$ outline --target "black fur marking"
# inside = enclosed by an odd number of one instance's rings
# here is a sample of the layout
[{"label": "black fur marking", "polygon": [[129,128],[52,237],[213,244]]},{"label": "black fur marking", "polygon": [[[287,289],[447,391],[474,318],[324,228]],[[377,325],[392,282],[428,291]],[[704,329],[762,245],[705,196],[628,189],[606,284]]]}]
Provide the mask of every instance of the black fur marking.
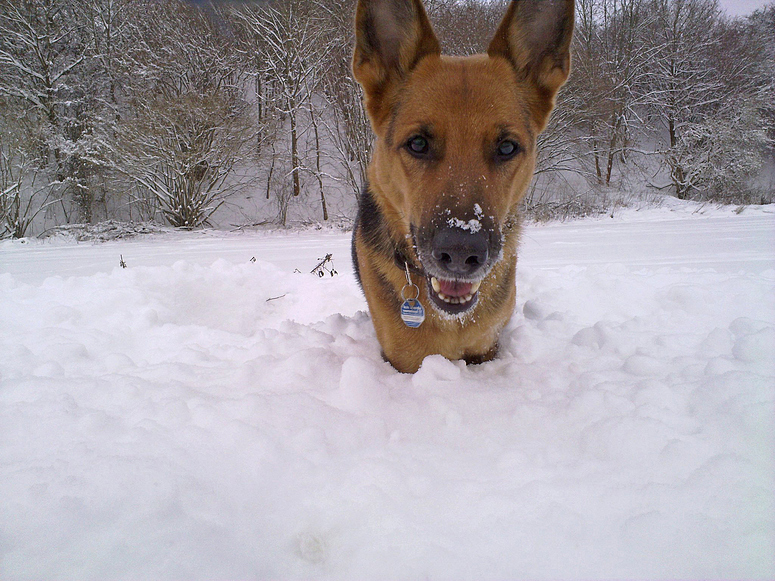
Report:
[{"label": "black fur marking", "polygon": [[377,234],[381,229],[381,214],[369,190],[368,184],[366,184],[363,189],[358,199],[358,210],[354,223],[351,247],[351,252],[356,279],[362,288],[357,252],[356,239],[360,232],[368,245],[372,239],[377,238]]},{"label": "black fur marking", "polygon": [[359,199],[359,207],[353,226],[353,231],[351,241],[351,257],[353,265],[355,277],[362,290],[363,287],[360,275],[360,271],[357,254],[356,241],[357,234],[359,230],[361,209],[360,211],[360,196]]},{"label": "black fur marking", "polygon": [[[410,257],[407,248],[393,239],[388,224],[367,184],[359,197],[358,212],[354,224],[351,248],[352,257],[356,278],[362,287],[362,283],[359,269],[356,242],[356,237],[360,235],[365,245],[372,249],[375,253],[392,258],[398,268],[405,269],[404,263],[408,263],[412,273],[423,276],[422,270],[414,265],[414,261]],[[387,281],[383,281],[393,295],[395,292]]]},{"label": "black fur marking", "polygon": [[[419,277],[424,277],[427,275],[421,265],[416,264],[410,253],[409,248],[405,245],[396,245],[394,259],[397,267],[402,270],[405,270],[408,264],[408,266],[410,273]],[[415,250],[417,249],[414,224],[410,226],[412,246]]]},{"label": "black fur marking", "polygon": [[464,355],[463,359],[467,365],[478,365],[489,361],[493,359],[497,356],[499,349],[499,343],[496,343],[490,350],[483,354],[475,355]]},{"label": "black fur marking", "polygon": [[402,302],[399,295],[391,284],[380,271],[377,276],[382,296],[389,299],[393,304],[393,311],[397,317],[399,316],[401,303]]},{"label": "black fur marking", "polygon": [[366,183],[359,197],[358,210],[354,225],[351,251],[356,277],[362,287],[357,255],[356,238],[360,233],[365,244],[380,254],[385,254],[389,256],[393,254],[393,246],[390,242],[390,237],[386,222],[367,184]]}]

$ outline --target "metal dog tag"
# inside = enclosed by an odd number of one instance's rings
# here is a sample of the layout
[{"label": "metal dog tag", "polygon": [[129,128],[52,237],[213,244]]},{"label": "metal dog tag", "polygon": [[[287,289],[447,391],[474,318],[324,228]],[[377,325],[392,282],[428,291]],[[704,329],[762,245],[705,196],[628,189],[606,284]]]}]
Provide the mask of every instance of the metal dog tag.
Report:
[{"label": "metal dog tag", "polygon": [[419,327],[423,322],[425,318],[425,310],[421,303],[416,299],[406,299],[401,306],[401,318],[408,327],[413,328]]}]

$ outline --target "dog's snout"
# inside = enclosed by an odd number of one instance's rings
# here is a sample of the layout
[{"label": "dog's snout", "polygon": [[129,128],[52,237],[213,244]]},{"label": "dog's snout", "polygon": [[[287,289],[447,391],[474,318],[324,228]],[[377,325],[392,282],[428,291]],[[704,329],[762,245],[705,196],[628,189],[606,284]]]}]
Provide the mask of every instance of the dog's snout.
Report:
[{"label": "dog's snout", "polygon": [[489,253],[488,235],[483,231],[473,232],[459,228],[449,227],[437,231],[432,242],[432,256],[438,267],[445,272],[455,275],[472,275],[485,266]]}]

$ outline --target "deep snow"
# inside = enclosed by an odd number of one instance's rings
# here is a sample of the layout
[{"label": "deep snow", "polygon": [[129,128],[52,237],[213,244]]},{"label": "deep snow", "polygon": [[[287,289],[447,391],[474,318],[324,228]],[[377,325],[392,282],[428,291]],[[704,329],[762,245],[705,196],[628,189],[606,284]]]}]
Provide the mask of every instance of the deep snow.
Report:
[{"label": "deep snow", "polygon": [[[775,578],[775,216],[772,209],[694,211],[683,206],[570,223],[526,227],[518,274],[518,310],[503,335],[501,358],[472,368],[431,356],[415,376],[398,374],[383,361],[349,262],[349,236],[331,232],[240,234],[208,233],[168,234],[98,245],[33,241],[0,243],[0,579],[37,579],[706,579]],[[307,273],[324,253],[332,251],[339,276],[319,278]]]}]

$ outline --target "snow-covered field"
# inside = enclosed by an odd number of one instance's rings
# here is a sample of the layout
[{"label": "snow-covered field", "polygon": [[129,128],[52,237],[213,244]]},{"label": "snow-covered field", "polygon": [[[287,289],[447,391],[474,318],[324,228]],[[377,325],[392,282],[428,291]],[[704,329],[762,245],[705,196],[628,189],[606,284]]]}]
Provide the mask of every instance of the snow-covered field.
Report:
[{"label": "snow-covered field", "polygon": [[[518,311],[504,333],[500,359],[473,368],[431,356],[416,375],[400,375],[383,361],[349,262],[349,236],[333,232],[164,234],[102,244],[30,241],[0,243],[0,576],[1,580],[322,579],[775,579],[775,208],[752,208],[737,216],[730,208],[696,213],[679,206],[570,223],[527,227],[518,269]],[[319,278],[307,273],[325,252],[332,252],[339,276]]]}]

